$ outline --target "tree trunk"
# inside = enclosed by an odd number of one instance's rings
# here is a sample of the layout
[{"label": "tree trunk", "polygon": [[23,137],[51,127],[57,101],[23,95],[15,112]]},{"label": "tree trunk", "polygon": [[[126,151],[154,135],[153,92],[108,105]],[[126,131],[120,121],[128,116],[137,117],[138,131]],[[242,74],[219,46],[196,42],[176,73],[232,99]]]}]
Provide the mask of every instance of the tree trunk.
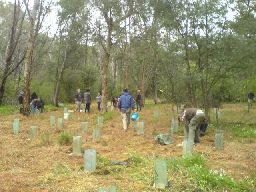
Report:
[{"label": "tree trunk", "polygon": [[141,79],[142,77],[141,82],[141,87],[142,101],[142,105],[144,108],[145,100],[145,70],[144,61],[142,64],[142,74]]},{"label": "tree trunk", "polygon": [[195,92],[193,84],[193,80],[191,70],[189,58],[188,51],[188,47],[186,43],[185,48],[186,57],[187,69],[186,67],[188,79],[187,81],[188,95],[188,97],[190,102],[195,108],[197,105],[196,99]]},{"label": "tree trunk", "polygon": [[0,85],[0,104],[1,106],[3,104],[3,100],[5,91],[5,87],[7,79],[8,78],[3,78]]},{"label": "tree trunk", "polygon": [[102,70],[102,99],[103,111],[104,109],[107,113],[107,107],[108,91],[108,68],[110,60],[110,54],[106,52],[104,52],[104,56]]},{"label": "tree trunk", "polygon": [[113,77],[113,90],[117,89],[116,88],[117,74],[117,60],[114,64],[113,74],[114,72]]},{"label": "tree trunk", "polygon": [[34,3],[32,13],[30,17],[29,29],[28,30],[29,35],[28,38],[28,42],[25,59],[24,74],[24,107],[23,114],[27,116],[29,115],[30,111],[30,83],[31,67],[33,62],[33,58],[34,40],[35,40],[34,37],[35,32],[34,30],[35,22],[37,14],[37,11],[39,7],[40,0],[35,0]]},{"label": "tree trunk", "polygon": [[107,113],[107,108],[108,90],[108,75],[110,59],[110,55],[112,46],[112,37],[113,25],[113,21],[111,15],[110,13],[110,18],[108,24],[107,44],[107,45],[104,51],[102,71],[102,99],[103,111],[104,109]]},{"label": "tree trunk", "polygon": [[53,102],[56,107],[58,107],[60,89],[60,84],[63,77],[64,72],[67,59],[67,48],[65,48],[64,57],[63,61],[61,65],[60,69],[61,70],[57,69],[56,81],[54,89],[54,95]]},{"label": "tree trunk", "polygon": [[[19,12],[17,9],[17,4],[16,0],[15,0],[14,5],[13,16],[12,25],[10,33],[10,38],[7,45],[5,53],[5,57],[4,70],[3,75],[0,81],[1,82],[0,87],[0,105],[2,105],[5,91],[5,87],[8,76],[10,75],[12,71],[11,67],[12,63],[12,59],[15,51],[16,50],[16,46],[18,41],[19,35],[17,37],[17,28],[19,16]],[[19,5],[19,2],[18,3]]]}]

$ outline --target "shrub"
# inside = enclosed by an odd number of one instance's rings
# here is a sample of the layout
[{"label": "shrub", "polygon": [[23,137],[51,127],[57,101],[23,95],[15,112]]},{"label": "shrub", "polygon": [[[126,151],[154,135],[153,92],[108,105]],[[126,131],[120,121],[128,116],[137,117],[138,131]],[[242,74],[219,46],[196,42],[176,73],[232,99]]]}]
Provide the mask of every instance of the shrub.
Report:
[{"label": "shrub", "polygon": [[63,132],[62,132],[59,137],[58,139],[58,143],[61,145],[68,145],[72,143],[72,141],[73,135],[69,133]]},{"label": "shrub", "polygon": [[43,134],[42,132],[41,139],[41,144],[44,145],[49,145],[51,141],[50,138],[50,134],[48,132],[44,132]]}]

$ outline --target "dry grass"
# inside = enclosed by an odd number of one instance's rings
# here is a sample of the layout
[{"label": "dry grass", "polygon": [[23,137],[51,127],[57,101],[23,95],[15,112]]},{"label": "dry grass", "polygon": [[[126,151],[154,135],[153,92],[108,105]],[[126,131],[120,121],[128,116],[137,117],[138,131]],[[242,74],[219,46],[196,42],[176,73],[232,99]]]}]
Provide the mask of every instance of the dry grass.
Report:
[{"label": "dry grass", "polygon": [[[50,127],[50,115],[53,114],[57,117],[63,117],[63,111],[48,112],[35,116],[27,118],[17,114],[0,117],[0,158],[0,191],[68,191],[97,191],[100,187],[109,186],[114,183],[118,186],[119,191],[155,191],[151,186],[152,170],[152,160],[157,156],[169,158],[182,156],[182,148],[175,146],[183,141],[183,130],[181,129],[175,136],[174,144],[165,146],[155,143],[154,138],[156,133],[164,132],[167,133],[172,115],[171,109],[171,105],[160,105],[147,107],[140,114],[142,119],[145,123],[145,132],[144,136],[137,136],[133,128],[135,124],[131,124],[129,131],[125,132],[122,130],[121,117],[117,110],[111,116],[110,120],[104,124],[102,139],[98,142],[92,142],[92,130],[95,126],[98,112],[94,111],[89,115],[82,113],[72,113],[70,120],[65,121],[63,130],[58,130],[57,127]],[[236,179],[242,179],[256,172],[256,155],[255,151],[256,147],[256,142],[242,143],[228,136],[225,139],[225,150],[216,152],[213,146],[214,136],[214,126],[211,126],[207,135],[201,139],[201,144],[195,147],[195,152],[202,154],[207,158],[207,166],[212,169],[223,169],[231,176]],[[62,146],[58,144],[58,137],[62,131],[69,132],[73,134],[81,134],[80,125],[81,121],[89,121],[89,132],[83,135],[83,149],[93,148],[96,149],[98,158],[98,168],[96,172],[92,174],[85,173],[83,170],[83,157],[78,157],[70,156],[72,146]],[[234,105],[226,105],[223,109],[223,121],[228,122],[230,118],[226,115],[230,112],[241,116],[242,111],[241,107]],[[124,161],[136,157],[138,157],[136,166],[115,166],[107,164],[111,160],[115,160]],[[11,129],[14,118],[20,118],[21,132],[17,135],[13,135]],[[37,125],[39,129],[38,137],[31,140],[29,136],[30,126]],[[153,119],[153,110],[161,112],[159,120]],[[49,135],[48,142],[42,141],[42,134]],[[145,158],[148,162],[140,161],[139,157]],[[240,118],[242,122],[244,118]]]}]

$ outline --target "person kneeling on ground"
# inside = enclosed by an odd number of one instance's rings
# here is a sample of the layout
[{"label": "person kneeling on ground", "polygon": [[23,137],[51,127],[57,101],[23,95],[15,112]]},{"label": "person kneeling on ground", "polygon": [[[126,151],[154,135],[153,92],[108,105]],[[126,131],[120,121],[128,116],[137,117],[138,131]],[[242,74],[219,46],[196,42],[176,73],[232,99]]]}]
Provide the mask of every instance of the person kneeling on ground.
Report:
[{"label": "person kneeling on ground", "polygon": [[128,89],[124,89],[123,93],[120,97],[120,99],[118,105],[119,109],[121,113],[122,118],[123,128],[126,132],[130,123],[130,118],[131,110],[134,111],[134,101],[131,95],[129,94]]},{"label": "person kneeling on ground", "polygon": [[32,100],[30,104],[31,108],[31,113],[35,113],[37,109],[38,110],[42,113],[44,110],[44,103],[39,97],[37,98]]},{"label": "person kneeling on ground", "polygon": [[193,129],[195,132],[194,143],[200,143],[199,136],[203,136],[205,134],[208,124],[205,114],[202,110],[195,108],[188,108],[183,110],[179,117],[179,121],[181,121],[184,123],[185,127],[185,133],[187,137],[189,134],[189,129]]}]

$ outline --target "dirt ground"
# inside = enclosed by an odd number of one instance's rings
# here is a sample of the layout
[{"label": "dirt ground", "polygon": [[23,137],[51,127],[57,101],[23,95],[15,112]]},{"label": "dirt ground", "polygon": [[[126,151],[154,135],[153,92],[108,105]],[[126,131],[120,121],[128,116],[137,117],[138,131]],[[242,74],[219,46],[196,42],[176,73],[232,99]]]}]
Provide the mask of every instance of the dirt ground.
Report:
[{"label": "dirt ground", "polygon": [[[115,181],[121,184],[123,189],[127,185],[133,186],[134,191],[139,191],[141,183],[131,182],[125,174],[120,178],[109,176],[103,174],[93,175],[85,173],[81,170],[84,161],[82,156],[78,157],[70,156],[72,146],[62,146],[57,143],[60,132],[56,127],[50,127],[50,115],[54,115],[57,117],[63,117],[63,109],[58,111],[50,112],[46,112],[38,116],[24,117],[18,114],[0,117],[0,191],[78,191],[96,191],[97,187],[106,185]],[[154,139],[156,133],[167,133],[170,125],[171,113],[168,106],[161,105],[158,109],[160,112],[160,117],[158,122],[153,120],[153,107],[145,108],[140,114],[142,119],[145,123],[145,132],[144,136],[137,136],[134,130],[134,124],[132,123],[128,131],[124,133],[121,123],[121,117],[118,111],[114,111],[113,119],[104,123],[102,136],[99,142],[92,142],[92,130],[96,123],[96,117],[99,115],[95,106],[90,115],[82,113],[71,113],[71,118],[64,122],[64,131],[71,132],[77,135],[81,135],[80,124],[83,121],[89,121],[89,132],[83,135],[83,149],[87,149],[92,148],[96,149],[98,155],[109,160],[116,160],[123,161],[128,159],[131,154],[136,154],[146,157],[152,157],[156,156],[172,158],[171,157],[182,157],[182,147],[176,146],[181,143],[183,138],[183,129],[181,126],[179,132],[174,135],[174,144],[163,146],[156,143]],[[214,147],[214,128],[211,127],[208,131],[207,135],[201,138],[201,143],[195,147],[195,152],[203,154],[207,157],[207,165],[213,169],[223,169],[229,175],[236,179],[242,179],[256,172],[256,142],[240,142],[232,139],[229,135],[225,135],[225,147],[223,151],[216,151]],[[19,118],[21,132],[17,135],[12,134],[12,123],[15,118]],[[37,125],[39,130],[36,138],[30,140],[30,126]],[[50,138],[49,145],[42,142],[41,134],[49,134]]]}]

